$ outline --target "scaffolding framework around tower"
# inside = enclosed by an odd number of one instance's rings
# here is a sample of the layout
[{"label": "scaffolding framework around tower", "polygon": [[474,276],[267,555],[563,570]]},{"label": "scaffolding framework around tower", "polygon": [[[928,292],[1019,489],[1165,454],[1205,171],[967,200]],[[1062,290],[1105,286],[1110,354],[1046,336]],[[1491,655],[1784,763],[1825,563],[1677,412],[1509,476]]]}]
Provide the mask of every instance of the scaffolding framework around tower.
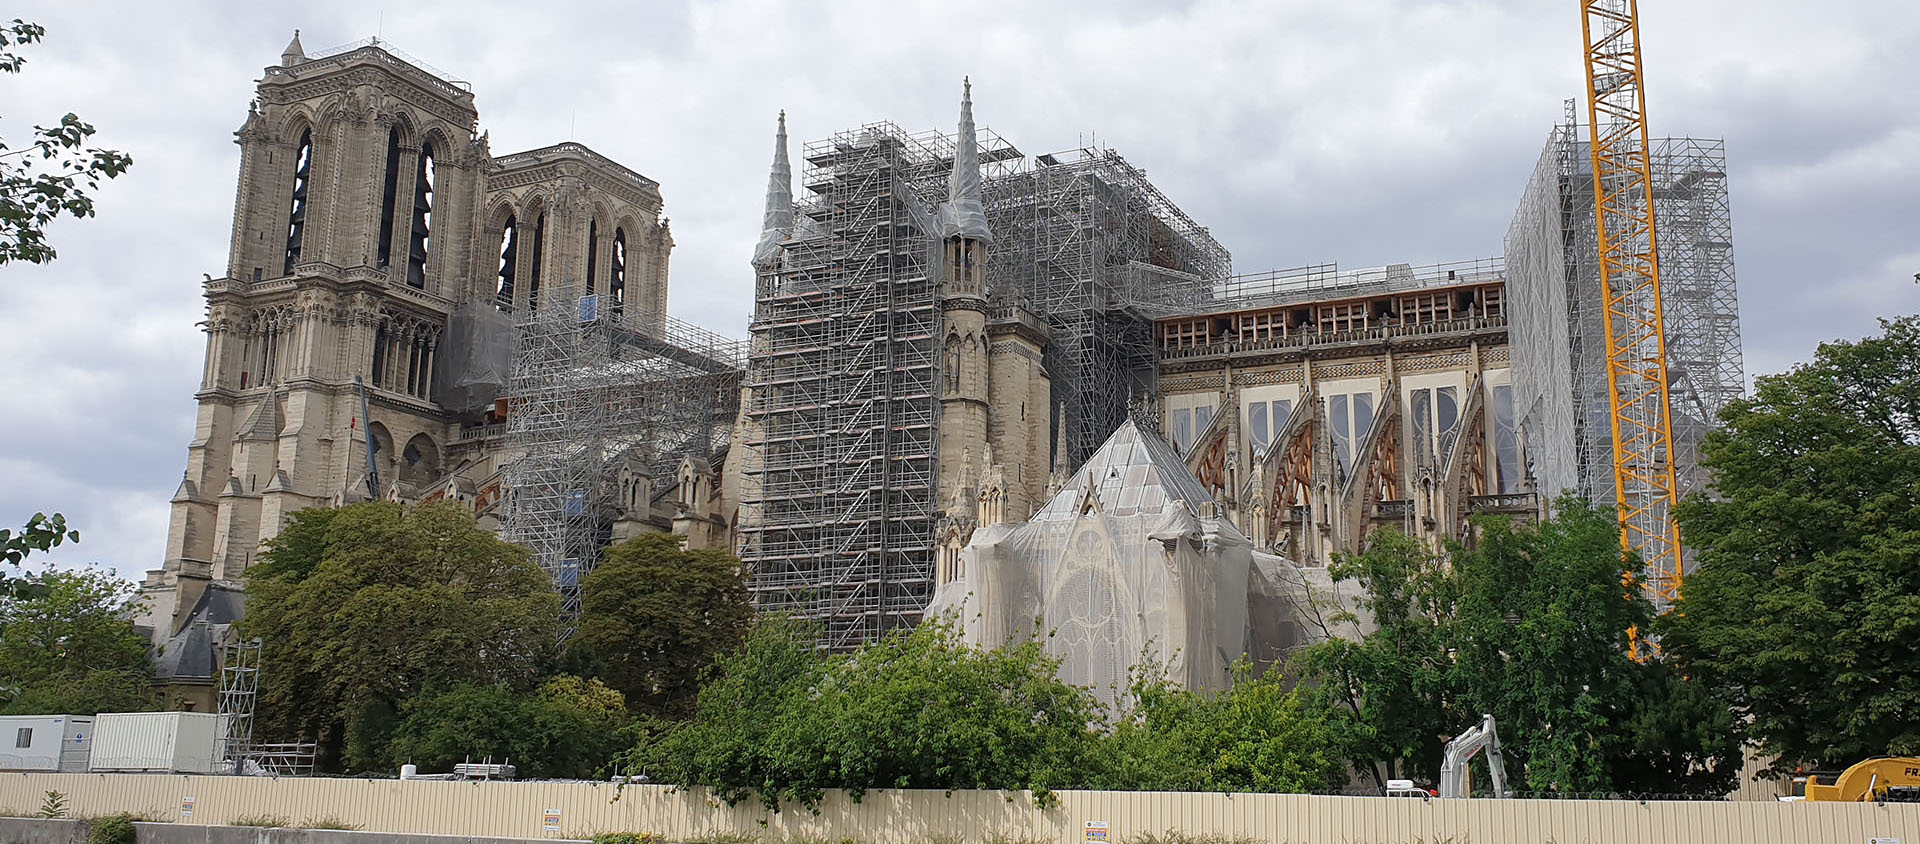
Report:
[{"label": "scaffolding framework around tower", "polygon": [[[939,366],[938,245],[932,216],[952,167],[955,140],[938,132],[911,134],[890,123],[874,123],[805,145],[796,228],[776,264],[758,272],[744,426],[739,547],[759,607],[819,621],[828,647],[848,647],[915,624],[931,598],[938,481]],[[1154,358],[1148,305],[1204,297],[1208,279],[1230,274],[1230,256],[1116,152],[1090,149],[1030,158],[987,129],[978,134],[984,198],[992,233],[986,276],[996,313],[1016,304],[1046,319],[1051,336],[1045,361],[1073,463],[1086,459],[1127,416],[1128,399],[1151,388]]]},{"label": "scaffolding framework around tower", "polygon": [[1072,467],[1084,462],[1128,416],[1133,399],[1154,394],[1155,352],[1150,311],[1197,304],[1211,297],[1214,280],[1232,276],[1231,254],[1149,181],[1145,172],[1111,149],[1084,148],[1032,157],[1031,165],[986,181],[989,216],[997,236],[988,263],[988,280],[996,301],[1016,300],[1046,318],[1051,334],[1046,354],[1055,407]]},{"label": "scaffolding framework around tower", "polygon": [[516,315],[516,345],[508,397],[507,449],[515,456],[506,468],[504,537],[529,549],[562,594],[562,635],[570,635],[579,612],[579,580],[593,568],[610,540],[619,463],[635,452],[651,467],[656,488],[673,483],[675,465],[686,456],[709,462],[724,450],[737,408],[745,344],[665,316],[604,310],[598,297],[588,296],[575,301],[557,302]]},{"label": "scaffolding framework around tower", "polygon": [[[758,274],[744,443],[749,455],[743,475],[739,545],[759,607],[819,621],[826,647],[846,648],[917,623],[932,594],[933,534],[937,509],[938,333],[941,323],[933,267],[938,251],[931,214],[953,164],[954,142],[942,133],[909,134],[892,123],[874,123],[805,145],[797,230],[775,266]],[[982,162],[990,174],[1019,154],[990,132],[981,132]]]},{"label": "scaffolding framework around tower", "polygon": [[[1537,485],[1545,495],[1569,489],[1603,509],[1614,506],[1613,452],[1596,226],[1593,219],[1591,156],[1572,117],[1552,131],[1522,198],[1506,240],[1517,409]],[[1681,495],[1708,488],[1710,477],[1700,462],[1699,449],[1707,434],[1718,427],[1718,413],[1745,390],[1724,144],[1715,139],[1665,138],[1652,140],[1650,162],[1664,310],[1675,470]]]}]

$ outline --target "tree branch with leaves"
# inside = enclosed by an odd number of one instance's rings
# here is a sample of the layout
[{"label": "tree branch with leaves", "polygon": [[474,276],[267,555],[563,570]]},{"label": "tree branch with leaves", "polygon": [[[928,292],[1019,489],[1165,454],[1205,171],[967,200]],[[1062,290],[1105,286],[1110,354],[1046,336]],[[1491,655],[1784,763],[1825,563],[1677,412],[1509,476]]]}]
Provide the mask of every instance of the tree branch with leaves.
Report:
[{"label": "tree branch with leaves", "polygon": [[[132,165],[131,157],[119,151],[85,145],[97,130],[70,112],[50,126],[34,125],[30,142],[16,149],[0,136],[0,266],[19,260],[37,264],[53,260],[58,253],[45,237],[45,228],[60,216],[83,218],[95,216],[94,195],[103,181],[118,177]],[[45,27],[17,19],[0,28],[0,72],[19,75],[27,60],[17,49],[40,42],[45,34]]]}]

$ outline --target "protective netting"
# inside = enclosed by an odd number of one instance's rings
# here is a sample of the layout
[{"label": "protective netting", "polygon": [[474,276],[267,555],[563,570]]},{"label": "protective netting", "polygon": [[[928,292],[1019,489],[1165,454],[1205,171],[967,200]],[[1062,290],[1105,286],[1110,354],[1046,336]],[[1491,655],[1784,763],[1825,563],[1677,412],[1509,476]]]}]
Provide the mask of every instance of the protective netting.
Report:
[{"label": "protective netting", "polygon": [[1248,539],[1227,519],[1213,515],[1212,498],[1164,440],[1129,421],[1113,434],[1051,501],[1023,525],[990,525],[977,530],[963,554],[958,577],[940,587],[928,612],[953,618],[970,644],[993,647],[1041,635],[1048,653],[1062,659],[1061,678],[1091,688],[1106,701],[1116,701],[1125,690],[1130,669],[1144,659],[1164,665],[1168,679],[1199,690],[1224,687],[1233,662],[1246,655],[1263,667],[1310,638],[1302,621],[1302,602],[1315,596],[1313,586],[1285,559],[1254,552]]},{"label": "protective netting", "polygon": [[505,392],[510,374],[515,338],[513,324],[507,315],[486,304],[470,302],[459,307],[450,315],[444,338],[436,356],[432,395],[433,400],[457,415],[478,413],[492,406]]}]

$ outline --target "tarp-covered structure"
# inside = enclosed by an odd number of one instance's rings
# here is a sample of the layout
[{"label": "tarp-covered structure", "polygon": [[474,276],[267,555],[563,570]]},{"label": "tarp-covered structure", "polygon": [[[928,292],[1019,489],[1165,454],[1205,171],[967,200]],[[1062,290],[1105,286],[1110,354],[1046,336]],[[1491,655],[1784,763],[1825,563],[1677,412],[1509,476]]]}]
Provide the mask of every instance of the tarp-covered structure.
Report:
[{"label": "tarp-covered structure", "polygon": [[928,614],[949,617],[969,644],[993,648],[1039,635],[1049,653],[1061,659],[1062,680],[1089,687],[1110,703],[1124,693],[1131,669],[1145,659],[1163,664],[1169,680],[1200,690],[1225,687],[1232,663],[1246,655],[1262,666],[1310,637],[1300,617],[1305,598],[1316,589],[1289,560],[1253,551],[1250,541],[1225,517],[1218,515],[1212,498],[1164,438],[1128,420],[1026,524],[981,525],[972,535],[955,576],[938,588]]},{"label": "tarp-covered structure", "polygon": [[446,331],[435,359],[432,399],[457,415],[475,414],[492,407],[496,400],[505,395],[510,374],[515,342],[514,327],[508,315],[485,303],[475,301],[462,304],[449,317]]}]

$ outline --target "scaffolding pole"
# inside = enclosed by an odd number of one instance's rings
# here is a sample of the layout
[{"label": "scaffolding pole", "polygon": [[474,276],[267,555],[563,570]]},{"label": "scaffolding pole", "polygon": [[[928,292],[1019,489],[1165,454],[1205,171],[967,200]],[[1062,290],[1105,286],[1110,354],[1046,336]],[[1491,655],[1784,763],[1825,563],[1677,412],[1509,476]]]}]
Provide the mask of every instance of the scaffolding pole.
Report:
[{"label": "scaffolding pole", "polygon": [[551,303],[516,315],[516,346],[509,390],[507,448],[517,457],[506,467],[504,535],[529,550],[562,595],[562,637],[571,636],[579,613],[579,581],[598,561],[610,541],[620,463],[636,458],[648,463],[657,489],[672,484],[678,462],[690,456],[710,468],[726,448],[729,430],[737,409],[744,345],[663,315],[602,308],[599,297],[587,296],[575,301]]},{"label": "scaffolding pole", "polygon": [[[1538,488],[1549,497],[1569,489],[1599,508],[1615,507],[1613,442],[1603,298],[1601,292],[1591,157],[1569,101],[1567,116],[1551,133],[1523,196],[1506,240],[1516,400],[1527,458]],[[1653,208],[1660,259],[1675,474],[1681,496],[1710,488],[1710,476],[1699,460],[1701,443],[1719,426],[1718,413],[1743,392],[1745,386],[1724,143],[1717,139],[1663,138],[1650,142]],[[1691,556],[1682,549],[1681,568],[1689,568]]]},{"label": "scaffolding pole", "polygon": [[[941,133],[907,133],[892,123],[874,123],[805,145],[797,228],[777,259],[759,267],[744,415],[739,545],[759,607],[821,622],[826,648],[845,649],[917,623],[932,594],[939,465],[938,243],[929,220],[953,166],[954,140]],[[1086,149],[1029,159],[990,130],[979,131],[984,199],[993,233],[986,276],[996,310],[1016,305],[1045,318],[1052,335],[1044,361],[1066,430],[1070,462],[1084,461],[1127,416],[1128,399],[1153,387],[1154,357],[1149,305],[1203,298],[1209,281],[1230,273],[1230,256],[1135,169],[1114,151]]]}]

